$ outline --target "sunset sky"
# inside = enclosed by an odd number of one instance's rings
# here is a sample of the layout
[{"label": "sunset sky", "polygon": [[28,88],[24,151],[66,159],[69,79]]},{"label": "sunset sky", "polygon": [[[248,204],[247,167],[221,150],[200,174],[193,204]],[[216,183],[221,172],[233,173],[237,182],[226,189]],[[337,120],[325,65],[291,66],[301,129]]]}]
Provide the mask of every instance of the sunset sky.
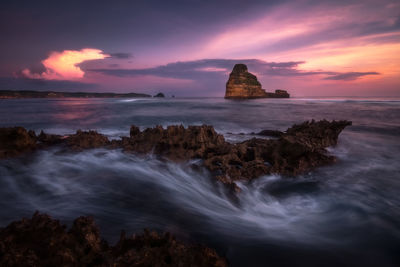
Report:
[{"label": "sunset sky", "polygon": [[400,96],[400,2],[391,0],[335,1],[265,1],[223,0],[203,1],[199,0],[93,1],[2,1],[0,12],[0,89],[105,92],[139,92],[153,94],[160,91],[179,96],[224,96],[225,84],[234,63],[247,63],[250,72],[256,75],[266,90],[285,89],[295,96]]}]

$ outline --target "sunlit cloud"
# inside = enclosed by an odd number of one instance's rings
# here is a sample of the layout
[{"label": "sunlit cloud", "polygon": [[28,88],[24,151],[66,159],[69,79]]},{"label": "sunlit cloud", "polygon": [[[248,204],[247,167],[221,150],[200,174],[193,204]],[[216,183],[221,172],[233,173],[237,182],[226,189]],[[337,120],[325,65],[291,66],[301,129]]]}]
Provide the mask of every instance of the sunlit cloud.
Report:
[{"label": "sunlit cloud", "polygon": [[[196,56],[200,57],[213,55],[231,57],[245,56],[266,61],[304,61],[293,74],[297,75],[322,74],[330,75],[327,71],[332,73],[330,78],[317,75],[313,79],[335,82],[344,81],[364,81],[399,76],[400,63],[400,19],[392,4],[379,9],[361,3],[337,6],[333,5],[329,8],[325,5],[308,6],[307,9],[297,7],[295,3],[279,5],[262,16],[236,25],[229,26],[224,30],[210,38]],[[284,75],[289,72],[285,68]]]},{"label": "sunlit cloud", "polygon": [[91,60],[102,59],[109,57],[110,55],[104,54],[102,50],[89,48],[78,50],[65,50],[61,52],[51,52],[48,58],[47,58],[41,62],[45,68],[45,71],[41,73],[33,73],[28,69],[24,69],[22,73],[25,77],[35,79],[58,80],[74,80],[83,78],[85,73],[79,66],[79,64],[85,61]]}]

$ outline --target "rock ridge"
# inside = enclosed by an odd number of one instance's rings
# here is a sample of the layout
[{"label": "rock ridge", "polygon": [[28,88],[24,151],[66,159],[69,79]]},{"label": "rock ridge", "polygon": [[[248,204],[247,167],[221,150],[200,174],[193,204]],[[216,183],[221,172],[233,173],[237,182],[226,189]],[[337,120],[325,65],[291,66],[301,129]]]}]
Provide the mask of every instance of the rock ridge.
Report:
[{"label": "rock ridge", "polygon": [[207,125],[183,127],[182,125],[168,126],[165,130],[161,125],[141,131],[137,126],[132,125],[130,129],[130,136],[111,141],[105,136],[95,131],[83,131],[79,130],[74,134],[68,136],[52,135],[41,132],[37,137],[34,132],[21,127],[5,128],[0,128],[0,159],[13,157],[51,146],[58,145],[65,146],[67,150],[80,151],[93,148],[121,149],[127,153],[146,154],[152,153],[160,157],[175,161],[183,161],[193,159],[202,159],[204,165],[216,179],[238,191],[235,181],[240,180],[251,180],[261,176],[274,173],[289,176],[293,176],[313,170],[317,167],[335,162],[336,158],[328,154],[326,148],[337,144],[339,134],[347,126],[351,125],[351,121],[329,121],[325,120],[317,121],[312,120],[290,127],[286,132],[272,131],[262,131],[261,133],[272,134],[278,138],[273,139],[255,138],[236,144],[228,143],[222,135],[217,133],[212,126]]}]

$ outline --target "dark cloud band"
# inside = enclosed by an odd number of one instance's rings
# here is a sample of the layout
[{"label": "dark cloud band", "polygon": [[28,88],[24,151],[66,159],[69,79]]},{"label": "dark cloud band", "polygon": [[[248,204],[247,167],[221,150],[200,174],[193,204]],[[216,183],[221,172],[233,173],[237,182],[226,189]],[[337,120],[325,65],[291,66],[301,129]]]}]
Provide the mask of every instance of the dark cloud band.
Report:
[{"label": "dark cloud band", "polygon": [[262,76],[299,76],[322,75],[329,76],[323,79],[330,80],[343,80],[345,81],[354,80],[360,77],[370,75],[378,75],[381,73],[375,72],[349,72],[343,73],[327,71],[302,71],[298,69],[298,65],[305,63],[304,61],[274,62],[268,62],[256,59],[202,59],[202,60],[178,62],[171,63],[150,68],[136,69],[87,69],[90,71],[118,77],[131,77],[147,75],[170,78],[195,80],[208,79],[218,79],[225,78],[235,64],[240,63],[246,64],[250,71]]}]

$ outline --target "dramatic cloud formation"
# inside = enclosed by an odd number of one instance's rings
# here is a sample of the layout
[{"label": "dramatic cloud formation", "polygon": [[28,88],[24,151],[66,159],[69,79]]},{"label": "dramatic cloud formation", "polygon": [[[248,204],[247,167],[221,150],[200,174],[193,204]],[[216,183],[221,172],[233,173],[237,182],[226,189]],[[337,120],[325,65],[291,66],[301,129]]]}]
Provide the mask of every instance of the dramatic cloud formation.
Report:
[{"label": "dramatic cloud formation", "polygon": [[[201,1],[163,0],[98,2],[94,5],[85,1],[64,1],[62,5],[54,1],[32,1],[23,0],[6,2],[0,10],[0,36],[6,36],[0,43],[0,77],[12,77],[23,70],[25,77],[58,80],[65,79],[87,83],[98,84],[99,90],[125,92],[136,91],[173,93],[177,96],[223,96],[227,77],[234,64],[241,62],[247,64],[250,71],[256,74],[266,89],[287,88],[293,96],[371,95],[378,96],[400,96],[400,4],[398,0],[301,0],[297,1],[277,0],[233,0]],[[94,59],[110,54],[107,60],[80,59],[63,67],[46,62],[47,66],[40,63],[50,51],[81,51],[81,47],[95,47],[100,49]],[[65,52],[57,52],[60,56]]]},{"label": "dramatic cloud formation", "polygon": [[58,80],[73,80],[83,78],[85,72],[77,65],[83,62],[88,60],[103,59],[110,56],[105,54],[101,50],[97,49],[86,48],[78,51],[74,50],[65,50],[61,52],[52,52],[47,59],[43,60],[42,63],[45,68],[45,71],[41,73],[32,73],[30,69],[25,69],[21,72],[25,77],[33,79]]},{"label": "dramatic cloud formation", "polygon": [[360,77],[370,75],[378,75],[378,72],[344,72],[344,73],[329,71],[307,71],[299,70],[298,66],[305,63],[304,61],[282,62],[270,62],[254,59],[204,59],[200,60],[180,62],[176,62],[150,68],[136,69],[88,69],[88,71],[96,72],[108,75],[120,77],[132,77],[146,75],[179,79],[188,79],[201,81],[201,79],[225,79],[235,64],[240,63],[246,64],[251,72],[261,76],[298,76],[321,75],[325,75],[327,80],[340,80],[347,81],[354,80]]}]

